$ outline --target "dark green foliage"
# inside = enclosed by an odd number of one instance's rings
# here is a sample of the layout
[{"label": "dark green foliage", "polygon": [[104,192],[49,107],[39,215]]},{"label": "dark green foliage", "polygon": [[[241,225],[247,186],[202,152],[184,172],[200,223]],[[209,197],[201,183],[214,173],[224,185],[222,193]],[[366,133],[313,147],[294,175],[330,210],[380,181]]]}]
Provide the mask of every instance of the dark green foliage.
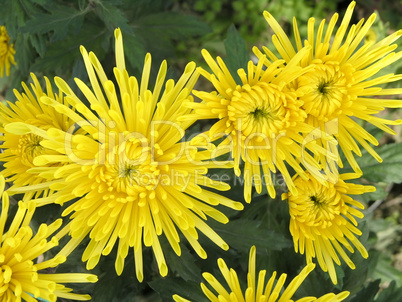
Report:
[{"label": "dark green foliage", "polygon": [[164,11],[162,12],[155,12],[145,15],[140,16],[133,21],[133,26],[135,34],[139,37],[139,41],[143,41],[143,46],[147,51],[154,55],[155,61],[160,62],[165,59],[175,56],[175,42],[190,40],[194,37],[198,36],[202,36],[208,33],[211,29],[204,23],[199,21],[193,16],[180,14],[175,12]]},{"label": "dark green foliage", "polygon": [[193,281],[198,282],[202,281],[202,276],[201,278],[202,271],[199,265],[198,260],[199,260],[198,256],[188,249],[186,245],[181,245],[181,255],[177,256],[174,252],[168,245],[167,240],[162,236],[161,241],[162,246],[165,248],[166,254],[166,260],[168,264],[169,269],[172,274],[180,276],[185,282]]},{"label": "dark green foliage", "polygon": [[395,281],[393,281],[384,289],[380,289],[380,279],[371,282],[360,291],[356,295],[350,302],[358,302],[362,301],[369,302],[398,302],[402,300],[402,287],[397,287]]},{"label": "dark green foliage", "polygon": [[[41,35],[49,32],[49,28],[53,31],[50,40],[51,43],[65,38],[70,32],[75,36],[80,30],[84,21],[84,17],[89,9],[87,8],[81,11],[69,6],[63,5],[52,5],[50,11],[45,13],[40,13],[32,15],[30,19],[26,22],[24,27],[19,29],[23,32],[35,35]],[[46,19],[46,22],[42,21]]]},{"label": "dark green foliage", "polygon": [[248,50],[246,49],[246,45],[244,39],[240,35],[233,24],[228,28],[227,37],[224,41],[225,48],[227,56],[225,62],[231,73],[234,76],[237,83],[241,84],[240,79],[237,74],[237,70],[241,68],[247,70],[247,64],[250,58]]},{"label": "dark green foliage", "polygon": [[[72,83],[71,79],[83,73],[78,62],[82,60],[79,48],[82,44],[88,51],[94,51],[101,62],[107,62],[103,65],[111,74],[114,59],[114,42],[113,33],[115,28],[119,27],[122,31],[126,48],[127,68],[131,75],[139,76],[143,65],[145,54],[149,51],[153,56],[153,72],[155,77],[160,63],[163,59],[168,59],[176,56],[176,42],[185,41],[204,35],[211,30],[205,23],[200,21],[193,15],[185,15],[166,9],[172,9],[172,3],[168,1],[135,1],[97,0],[51,1],[18,0],[6,2],[0,14],[0,25],[5,25],[16,50],[15,58],[18,65],[13,67],[9,81],[12,86],[20,90],[19,82],[29,80],[29,71],[45,75],[51,78],[57,75]],[[7,99],[14,100],[12,90],[6,90]]]},{"label": "dark green foliage", "polygon": [[209,301],[202,292],[199,283],[197,283],[190,281],[183,282],[183,279],[169,277],[165,277],[153,281],[149,283],[150,287],[154,290],[159,293],[161,300],[159,301],[173,301],[172,297],[175,293],[192,301],[201,302],[207,302]]},{"label": "dark green foliage", "polygon": [[210,226],[228,243],[230,247],[247,254],[251,246],[255,245],[259,248],[270,250],[281,250],[284,248],[292,246],[292,242],[281,234],[266,228],[260,227],[260,223],[257,221],[242,219],[232,220],[228,225],[216,224],[211,221]]},{"label": "dark green foliage", "polygon": [[377,297],[376,302],[397,302],[402,300],[402,287],[397,287],[395,281],[392,281],[388,286],[388,287],[384,289],[378,294],[378,299]]}]

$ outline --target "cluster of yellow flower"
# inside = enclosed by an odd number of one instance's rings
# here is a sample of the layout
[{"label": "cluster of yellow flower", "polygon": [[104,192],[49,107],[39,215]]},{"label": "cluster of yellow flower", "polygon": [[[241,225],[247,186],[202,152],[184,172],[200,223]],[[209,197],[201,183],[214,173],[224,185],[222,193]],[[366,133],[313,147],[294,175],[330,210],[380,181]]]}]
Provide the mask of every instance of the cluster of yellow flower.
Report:
[{"label": "cluster of yellow flower", "polygon": [[5,27],[6,26],[1,26],[0,29],[0,77],[4,77],[4,68],[6,71],[6,75],[9,77],[11,64],[17,65],[14,59],[15,50],[13,44],[10,45],[10,39]]},{"label": "cluster of yellow flower", "polygon": [[[362,174],[353,154],[361,155],[357,142],[379,161],[382,160],[369,144],[378,145],[377,141],[357,121],[364,120],[389,133],[395,132],[386,125],[399,125],[402,121],[385,120],[374,115],[386,108],[402,108],[402,101],[377,97],[402,94],[402,89],[382,89],[378,85],[401,80],[402,76],[391,74],[375,77],[380,70],[401,58],[402,52],[395,53],[396,44],[391,44],[402,35],[401,30],[378,42],[361,43],[375,19],[375,13],[367,20],[348,26],[356,2],[352,2],[332,40],[338,14],[334,15],[328,24],[323,20],[315,33],[314,17],[308,21],[308,38],[303,42],[294,19],[295,49],[275,19],[266,11],[264,16],[275,33],[272,39],[280,58],[267,48],[253,50],[259,62],[250,61],[246,70],[238,69],[239,84],[220,57],[214,60],[205,49],[202,54],[213,73],[189,63],[177,82],[166,80],[167,62],[162,62],[152,91],[148,88],[151,69],[151,55],[146,55],[140,83],[126,71],[121,30],[115,29],[116,66],[113,70],[114,81],[108,79],[96,55],[80,47],[90,83],[90,88],[80,79],[75,80],[85,99],[80,99],[63,79],[58,77],[54,80],[60,92],[54,94],[50,81],[45,77],[46,93],[33,73],[31,88],[23,83],[24,93],[14,90],[18,102],[0,105],[1,161],[5,163],[0,184],[3,189],[6,181],[13,184],[3,193],[0,234],[3,234],[10,194],[25,194],[12,224],[2,237],[0,252],[1,267],[0,296],[7,297],[4,301],[36,301],[36,297],[56,302],[57,296],[83,300],[90,296],[71,294],[60,282],[95,282],[97,277],[89,274],[38,274],[38,270],[58,266],[87,236],[90,240],[81,258],[90,270],[117,245],[115,271],[120,276],[130,247],[134,253],[136,275],[139,281],[143,280],[142,244],[153,249],[161,276],[167,276],[168,269],[159,239],[162,232],[177,255],[181,254],[179,230],[200,257],[206,258],[207,254],[198,241],[198,230],[226,251],[230,246],[205,222],[208,216],[221,223],[228,223],[228,218],[214,207],[221,205],[237,210],[243,210],[243,204],[224,197],[207,188],[223,191],[231,189],[225,182],[206,177],[209,168],[233,169],[237,177],[243,172],[245,201],[251,202],[252,186],[260,194],[264,182],[271,197],[276,194],[272,175],[278,172],[283,176],[289,192],[281,197],[288,200],[295,251],[306,255],[307,265],[281,294],[286,275],[281,275],[274,288],[276,273],[265,283],[265,271],[261,271],[256,282],[255,247],[251,248],[246,290],[243,295],[236,273],[228,268],[221,258],[218,265],[232,293],[227,292],[211,274],[203,275],[218,296],[202,283],[202,290],[210,301],[281,301],[289,301],[302,282],[313,269],[312,258],[316,258],[321,268],[328,272],[333,283],[338,283],[334,263],[340,265],[339,255],[353,269],[354,264],[343,249],[354,252],[353,245],[366,259],[367,251],[355,236],[361,235],[355,217],[362,218],[363,205],[349,196],[374,191],[375,187],[346,183]],[[28,225],[36,207],[68,203],[61,216],[69,216],[70,222],[60,229],[61,220],[40,227],[35,236]],[[206,132],[184,141],[185,131],[199,119],[216,119],[216,123]],[[65,235],[71,238],[54,258],[34,264],[33,260],[56,245]],[[347,291],[337,295],[328,294],[320,298],[309,297],[298,301],[343,301],[348,295]],[[193,90],[200,75],[210,81],[217,91],[210,92]],[[337,169],[343,165],[337,150],[338,144],[355,173],[339,174]],[[6,56],[1,55],[8,74],[10,57],[14,51],[11,47]],[[231,152],[234,161],[219,161],[217,156]],[[188,301],[176,295],[174,301]],[[292,176],[288,166],[295,170]],[[51,240],[46,239],[57,231]],[[196,102],[192,95],[202,100]]]}]

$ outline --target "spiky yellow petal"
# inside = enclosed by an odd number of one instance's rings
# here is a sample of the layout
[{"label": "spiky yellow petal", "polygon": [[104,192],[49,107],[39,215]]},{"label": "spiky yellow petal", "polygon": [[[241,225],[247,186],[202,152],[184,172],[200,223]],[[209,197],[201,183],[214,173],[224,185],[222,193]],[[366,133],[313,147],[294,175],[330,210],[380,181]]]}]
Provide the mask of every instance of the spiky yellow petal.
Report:
[{"label": "spiky yellow petal", "polygon": [[[312,174],[320,178],[322,177],[318,163],[312,158],[306,150],[314,149],[313,152],[324,153],[334,160],[336,156],[300,135],[312,132],[314,128],[304,122],[307,116],[299,98],[303,91],[289,86],[292,81],[311,71],[311,67],[301,68],[299,63],[310,50],[310,46],[301,50],[284,68],[284,60],[269,61],[265,56],[261,56],[256,66],[251,60],[248,64],[247,70],[239,69],[237,73],[242,83],[236,83],[222,59],[218,57],[216,62],[206,50],[202,50],[202,55],[212,71],[200,70],[201,74],[213,84],[216,90],[212,92],[198,91],[193,92],[203,102],[186,102],[185,106],[194,110],[191,114],[183,116],[180,120],[203,119],[218,119],[208,132],[210,141],[225,137],[218,147],[230,151],[234,161],[234,171],[237,176],[241,175],[240,167],[241,161],[244,161],[244,197],[247,202],[251,202],[251,192],[253,185],[259,193],[264,182],[271,197],[275,197],[276,192],[272,179],[272,174],[278,171],[282,173],[286,183],[291,191],[297,193],[287,166],[288,164],[300,175],[305,176],[305,169],[310,170]],[[263,64],[267,64],[267,69],[263,68]]]},{"label": "spiky yellow petal", "polygon": [[38,263],[37,258],[58,245],[58,241],[56,237],[51,238],[52,234],[60,227],[62,223],[61,218],[50,225],[42,224],[37,231],[35,236],[29,224],[35,209],[35,201],[29,201],[21,202],[8,230],[5,230],[5,223],[7,219],[9,206],[9,198],[7,192],[3,192],[5,183],[4,177],[0,175],[0,194],[2,194],[2,210],[0,218],[0,235],[1,241],[0,250],[0,254],[2,273],[0,280],[0,296],[2,301],[38,301],[37,299],[44,299],[50,302],[55,302],[57,297],[83,301],[92,299],[89,295],[76,294],[72,293],[70,288],[65,287],[62,283],[78,283],[97,282],[97,276],[90,274],[77,274],[73,273],[57,274],[44,273],[46,269],[58,266],[67,260],[65,256],[57,256]]},{"label": "spiky yellow petal", "polygon": [[345,182],[346,179],[357,178],[359,175],[341,174],[336,183],[328,183],[326,187],[312,178],[305,180],[299,177],[295,177],[295,184],[298,189],[297,196],[289,192],[284,198],[288,198],[290,217],[291,215],[290,230],[293,238],[295,251],[306,255],[307,263],[311,263],[312,258],[317,258],[319,264],[324,271],[328,271],[333,283],[337,285],[337,279],[334,264],[340,265],[340,260],[338,255],[345,261],[350,268],[355,269],[354,265],[343,249],[342,245],[352,252],[354,252],[353,245],[365,259],[369,256],[365,248],[359,241],[356,236],[361,235],[361,231],[357,228],[357,222],[355,217],[363,218],[363,214],[357,209],[363,209],[364,207],[361,203],[351,198],[348,194],[361,194],[375,191],[374,187],[354,184]]},{"label": "spiky yellow petal", "polygon": [[[316,142],[327,149],[334,149],[338,143],[350,165],[356,173],[362,173],[353,155],[361,156],[359,145],[368,151],[378,162],[382,161],[371,145],[377,145],[378,141],[357,123],[359,119],[370,123],[382,130],[391,134],[396,134],[388,125],[402,125],[402,120],[388,120],[375,116],[386,108],[402,108],[402,100],[393,100],[383,99],[402,94],[402,89],[383,89],[384,84],[400,81],[402,76],[392,74],[380,75],[380,71],[402,58],[402,51],[395,52],[397,45],[393,42],[400,38],[402,34],[400,30],[377,42],[373,39],[367,40],[367,36],[372,34],[371,27],[377,15],[373,13],[366,21],[362,19],[356,24],[350,24],[351,18],[356,2],[352,1],[349,6],[333,39],[332,37],[339,14],[334,14],[324,32],[325,20],[321,21],[317,28],[313,17],[308,22],[308,32],[306,38],[300,37],[296,20],[294,18],[293,27],[297,47],[296,51],[287,36],[273,16],[266,11],[264,15],[268,23],[275,33],[273,41],[283,60],[288,64],[302,51],[302,40],[311,47],[309,55],[299,62],[301,67],[313,67],[310,71],[305,73],[295,80],[292,85],[306,92],[299,97],[307,114],[306,122],[316,128],[321,130],[322,135],[315,137]],[[254,47],[253,52],[261,59],[265,55]],[[318,155],[322,164],[326,165],[326,159],[324,155]],[[271,51],[264,47],[265,53],[269,56]],[[325,136],[332,137],[332,141],[325,140]],[[339,166],[344,166],[339,156]],[[365,38],[367,43],[361,43]]]},{"label": "spiky yellow petal", "polygon": [[[289,284],[284,290],[283,288],[287,275],[283,274],[279,277],[274,287],[274,283],[277,276],[275,271],[266,283],[265,280],[266,270],[260,271],[257,279],[256,268],[256,249],[254,245],[250,250],[248,271],[247,278],[247,286],[246,290],[242,290],[240,286],[239,279],[236,273],[233,269],[229,269],[223,259],[218,259],[218,266],[226,282],[227,286],[223,286],[211,273],[204,273],[203,276],[212,290],[205,284],[201,282],[201,288],[205,296],[212,302],[220,302],[224,301],[229,302],[268,302],[290,302],[294,294],[306,278],[310,272],[314,269],[315,265],[311,263],[306,266],[302,270]],[[350,293],[345,291],[336,295],[331,293],[325,295],[319,298],[311,297],[301,298],[295,302],[327,301],[330,302],[339,302],[344,300]],[[191,301],[174,294],[173,299],[177,302],[189,302]]]},{"label": "spiky yellow petal", "polygon": [[[121,32],[118,28],[115,32],[116,46],[116,67],[114,73],[117,87],[106,75],[95,54],[81,47],[81,51],[88,74],[91,88],[77,78],[76,83],[89,103],[90,108],[76,96],[66,82],[59,78],[54,79],[57,85],[66,95],[66,104],[61,104],[46,96],[41,97],[41,102],[52,107],[75,123],[80,132],[73,131],[69,132],[54,128],[48,129],[44,134],[39,128],[25,127],[19,122],[8,125],[10,131],[25,131],[43,138],[42,144],[58,154],[43,154],[35,157],[34,162],[40,168],[45,165],[64,164],[53,171],[53,179],[47,183],[56,193],[49,197],[35,200],[41,205],[54,202],[61,204],[76,198],[63,212],[63,216],[70,215],[71,222],[59,233],[58,238],[68,234],[73,238],[61,249],[60,255],[69,255],[85,237],[89,235],[90,241],[82,256],[89,270],[97,265],[102,255],[107,255],[117,246],[115,268],[118,275],[122,274],[126,257],[130,249],[134,250],[137,279],[142,281],[144,277],[142,254],[143,245],[152,248],[161,275],[166,276],[168,269],[159,238],[163,233],[177,255],[181,255],[179,231],[185,236],[192,247],[204,259],[207,255],[198,242],[199,232],[203,233],[222,249],[227,250],[229,245],[204,221],[209,217],[223,223],[228,223],[228,218],[214,207],[220,204],[238,210],[243,208],[242,204],[208,191],[207,187],[226,191],[230,186],[219,181],[214,181],[206,176],[209,167],[231,167],[227,164],[220,165],[211,161],[211,150],[198,151],[197,147],[182,140],[185,131],[196,119],[179,122],[178,118],[192,111],[181,104],[192,101],[191,92],[199,75],[194,62],[188,64],[178,81],[168,80],[164,85],[167,69],[166,62],[162,62],[153,91],[148,88],[151,66],[151,54],[146,54],[141,83],[129,75],[125,67],[123,44]],[[24,192],[30,188],[13,188],[14,192]]]}]

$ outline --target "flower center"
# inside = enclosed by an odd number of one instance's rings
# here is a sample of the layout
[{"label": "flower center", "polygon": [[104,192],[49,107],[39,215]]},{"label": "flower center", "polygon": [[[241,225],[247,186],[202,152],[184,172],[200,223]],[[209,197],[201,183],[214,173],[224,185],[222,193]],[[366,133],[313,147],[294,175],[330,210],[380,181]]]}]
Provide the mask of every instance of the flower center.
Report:
[{"label": "flower center", "polygon": [[37,156],[43,154],[43,152],[45,148],[39,144],[43,139],[42,138],[34,134],[27,134],[21,136],[18,143],[18,150],[21,155],[22,159],[22,160],[25,164],[32,165],[33,163],[33,159]]},{"label": "flower center", "polygon": [[126,178],[131,179],[137,173],[138,165],[134,165],[126,163],[125,163],[123,167],[119,167],[119,177],[122,178]]},{"label": "flower center", "polygon": [[330,83],[323,81],[322,82],[318,84],[317,90],[324,96],[326,96],[330,90],[329,83],[330,85]]},{"label": "flower center", "polygon": [[[144,145],[137,140],[125,142],[118,146],[109,148],[110,152],[107,154],[102,154],[98,155],[99,164],[97,166],[97,173],[90,173],[90,177],[95,178],[98,184],[98,191],[102,193],[105,199],[115,199],[118,201],[124,202],[136,200],[141,192],[153,191],[159,182],[159,175],[160,171],[156,163],[151,163],[151,155],[150,148]],[[105,160],[101,161],[103,157]],[[103,193],[106,191],[110,193]]]},{"label": "flower center", "polygon": [[248,114],[252,115],[255,121],[257,122],[261,119],[270,117],[269,116],[269,113],[266,109],[262,107],[263,108],[257,108],[252,112],[251,112]]},{"label": "flower center", "polygon": [[311,197],[310,195],[310,200],[314,202],[314,205],[319,206],[321,204],[321,200],[319,199],[318,198],[316,195],[312,195]]},{"label": "flower center", "polygon": [[292,209],[298,209],[291,215],[301,223],[309,227],[318,227],[325,228],[331,226],[333,222],[333,220],[341,214],[345,205],[339,193],[336,189],[333,184],[329,184],[328,188],[324,187],[320,185],[316,186],[309,184],[304,188],[297,187],[300,191],[298,196],[292,196],[289,200],[291,210]]},{"label": "flower center", "polygon": [[348,88],[352,75],[350,66],[340,66],[336,63],[332,64],[316,64],[314,70],[305,74],[299,78],[298,83],[299,87],[306,87],[310,88],[309,92],[300,98],[304,101],[303,109],[304,108],[307,114],[314,116],[323,121],[327,121],[337,117],[338,115],[342,113],[342,109],[350,106]]},{"label": "flower center", "polygon": [[250,135],[272,137],[272,134],[276,134],[288,127],[290,120],[293,117],[290,109],[285,106],[292,95],[283,93],[276,85],[260,82],[253,86],[248,85],[238,86],[234,92],[228,107],[228,115],[229,119],[233,124],[236,130],[240,131],[245,138]]},{"label": "flower center", "polygon": [[155,169],[155,166],[151,167],[149,164],[148,158],[145,163],[139,164],[132,164],[132,160],[125,158],[126,161],[122,161],[117,165],[113,166],[113,172],[115,175],[115,179],[113,183],[113,187],[119,191],[128,192],[127,187],[129,190],[135,188],[139,189],[139,187],[144,188],[148,190],[153,190],[158,183],[158,179],[157,177],[159,170]]}]

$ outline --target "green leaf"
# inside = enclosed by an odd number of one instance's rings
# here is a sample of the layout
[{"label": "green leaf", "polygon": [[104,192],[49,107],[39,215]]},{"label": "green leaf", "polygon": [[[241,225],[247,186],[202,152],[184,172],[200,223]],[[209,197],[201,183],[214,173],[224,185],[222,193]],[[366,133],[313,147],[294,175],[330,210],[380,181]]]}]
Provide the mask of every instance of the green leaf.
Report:
[{"label": "green leaf", "polygon": [[70,30],[74,33],[77,33],[80,29],[83,23],[85,14],[88,12],[87,10],[79,11],[70,6],[65,5],[61,6],[52,6],[50,13],[41,13],[33,15],[31,19],[27,21],[25,26],[21,29],[23,32],[41,34],[47,33],[51,30],[53,33],[51,39],[52,42],[64,39],[67,35]]},{"label": "green leaf", "polygon": [[132,67],[137,68],[135,69],[141,70],[143,66],[146,53],[145,46],[145,42],[141,36],[132,33],[128,33],[122,32],[123,37],[124,49],[130,50],[125,52],[125,56]]},{"label": "green leaf", "polygon": [[[134,29],[141,32],[146,35],[150,34],[161,39],[173,39],[178,40],[196,36],[206,35],[211,30],[205,23],[198,20],[193,16],[180,14],[173,12],[158,12],[160,13],[151,14],[144,16],[134,21]],[[159,40],[155,39],[154,42]]]},{"label": "green leaf", "polygon": [[172,301],[172,295],[177,294],[185,298],[191,300],[189,301],[205,302],[209,301],[202,292],[199,283],[194,282],[190,281],[185,282],[181,279],[177,278],[166,277],[157,279],[148,283],[150,287],[159,293],[163,301]]},{"label": "green leaf", "polygon": [[247,65],[250,59],[249,54],[247,50],[245,41],[240,35],[233,24],[229,28],[227,33],[227,37],[224,41],[224,44],[227,55],[227,58],[225,58],[225,62],[235,80],[240,84],[240,79],[237,74],[237,70],[241,68],[247,70]]},{"label": "green leaf", "polygon": [[15,55],[15,60],[17,63],[17,68],[23,73],[27,74],[31,71],[30,67],[34,59],[34,52],[32,48],[26,46],[30,44],[29,41],[29,36],[26,34],[19,34],[17,37],[15,45],[16,54]]},{"label": "green leaf", "polygon": [[[71,68],[75,65],[76,60],[81,58],[79,47],[83,45],[90,51],[94,52],[101,61],[105,52],[101,45],[102,41],[105,39],[104,35],[106,30],[104,28],[92,25],[85,25],[78,35],[68,35],[65,39],[56,42],[50,45],[44,58],[38,58],[32,68],[33,70],[37,70],[43,72],[47,70],[53,72],[58,69],[71,72]],[[57,74],[60,76],[66,76],[63,74]]]},{"label": "green leaf", "polygon": [[225,225],[219,224],[211,221],[209,224],[231,247],[246,253],[250,250],[251,246],[256,245],[257,249],[278,250],[292,246],[292,242],[281,234],[270,229],[260,227],[260,223],[258,221],[242,219],[232,220]]},{"label": "green leaf", "polygon": [[350,300],[350,302],[363,302],[361,301],[368,302],[374,302],[374,298],[378,291],[379,289],[380,281],[379,279],[371,282],[365,287],[356,294],[353,299]]},{"label": "green leaf", "polygon": [[175,56],[176,47],[174,43],[176,41],[185,41],[192,37],[204,35],[210,31],[209,27],[204,23],[191,16],[180,14],[173,12],[165,11],[167,12],[160,12],[147,15],[140,15],[138,19],[134,20],[133,24],[134,32],[138,38],[139,35],[143,40],[145,49],[152,54],[153,60],[158,66],[162,60]]},{"label": "green leaf", "polygon": [[200,282],[202,278],[202,273],[200,267],[197,266],[196,262],[196,258],[190,252],[185,245],[181,245],[181,255],[177,256],[171,248],[168,248],[169,243],[164,237],[160,237],[162,247],[165,252],[166,261],[168,265],[170,270],[177,274],[186,281],[190,281]]},{"label": "green leaf", "polygon": [[30,40],[30,41],[32,45],[40,56],[40,57],[44,57],[46,50],[46,43],[45,39],[43,35],[35,35],[33,34],[29,36]]},{"label": "green leaf", "polygon": [[[168,11],[149,14],[142,14],[133,20],[132,26],[134,30],[135,38],[137,44],[141,44],[142,48],[132,48],[137,52],[148,52],[152,54],[152,59],[153,65],[151,71],[151,78],[155,78],[158,69],[161,62],[164,60],[175,56],[176,52],[176,46],[174,43],[178,41],[186,41],[192,37],[204,35],[210,31],[209,27],[203,22],[197,20],[194,16],[190,16]],[[140,65],[138,61],[132,63],[132,65],[143,67],[143,55],[136,60],[141,60]],[[133,54],[131,60],[134,60],[135,54]]]},{"label": "green leaf", "polygon": [[[115,261],[118,248],[115,246],[108,257],[101,257],[98,265],[89,272],[97,275],[99,279],[96,283],[92,284],[93,288],[89,293],[93,296],[91,301],[102,302],[124,302],[137,301],[136,297],[141,295],[143,293],[150,290],[146,282],[139,283],[136,277],[134,265],[134,257],[132,248],[129,249],[129,253],[125,261],[124,269],[121,275],[117,277],[115,270]],[[150,249],[143,249],[143,255],[145,280],[151,276],[150,265],[152,261],[152,257]],[[79,246],[83,250],[77,255],[80,257],[85,246]],[[76,262],[71,262],[71,264],[78,263]],[[79,257],[76,261],[80,261]]]},{"label": "green leaf", "polygon": [[95,9],[99,17],[110,31],[114,31],[115,28],[120,28],[123,32],[132,33],[132,31],[128,24],[128,22],[123,13],[120,9],[111,3],[107,1],[97,1],[96,3],[97,5]]},{"label": "green leaf", "polygon": [[[362,170],[364,178],[371,182],[402,183],[402,143],[393,143],[380,146],[374,150],[380,155],[383,160],[382,163],[377,162],[367,151],[363,150],[362,153],[362,157],[355,158],[358,164]],[[350,168],[345,168],[344,171],[346,172],[350,172],[353,170]]]},{"label": "green leaf", "polygon": [[[25,26],[25,21],[27,17],[40,12],[40,10],[37,5],[35,5],[28,0],[16,0],[14,1],[3,1],[6,6],[4,8],[2,2],[2,11],[7,12],[4,18],[4,23],[7,27],[8,34],[12,37],[16,37],[19,32],[21,27]],[[3,22],[2,18],[0,21]]]}]

